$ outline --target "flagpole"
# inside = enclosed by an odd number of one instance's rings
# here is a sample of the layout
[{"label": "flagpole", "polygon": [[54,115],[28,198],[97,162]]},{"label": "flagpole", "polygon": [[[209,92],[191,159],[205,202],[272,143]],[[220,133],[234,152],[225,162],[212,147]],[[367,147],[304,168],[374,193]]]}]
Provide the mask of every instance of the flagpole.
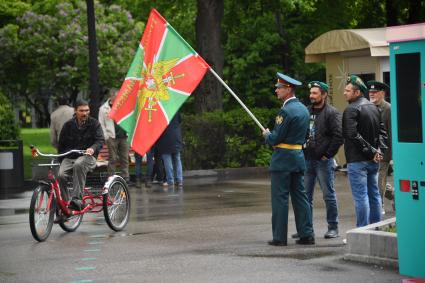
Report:
[{"label": "flagpole", "polygon": [[265,129],[258,120],[253,114],[239,98],[230,88],[221,78],[210,66],[209,69],[210,71],[223,85],[234,97],[241,105],[245,110],[251,117],[260,128],[263,131],[265,131]]}]

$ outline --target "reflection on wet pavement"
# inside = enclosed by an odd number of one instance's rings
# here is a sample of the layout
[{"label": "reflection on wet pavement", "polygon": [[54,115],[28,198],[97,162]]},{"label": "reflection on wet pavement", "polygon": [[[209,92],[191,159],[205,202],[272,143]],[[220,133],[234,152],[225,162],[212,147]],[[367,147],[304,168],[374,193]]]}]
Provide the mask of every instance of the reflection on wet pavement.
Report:
[{"label": "reflection on wet pavement", "polygon": [[204,215],[209,214],[220,214],[225,213],[230,209],[248,209],[251,211],[266,211],[269,204],[269,191],[267,182],[262,182],[246,184],[228,182],[220,184],[208,185],[198,185],[186,186],[182,189],[176,188],[165,189],[161,186],[157,185],[149,189],[131,189],[132,207],[132,216],[131,221],[137,221],[150,220],[174,217],[187,217]]}]

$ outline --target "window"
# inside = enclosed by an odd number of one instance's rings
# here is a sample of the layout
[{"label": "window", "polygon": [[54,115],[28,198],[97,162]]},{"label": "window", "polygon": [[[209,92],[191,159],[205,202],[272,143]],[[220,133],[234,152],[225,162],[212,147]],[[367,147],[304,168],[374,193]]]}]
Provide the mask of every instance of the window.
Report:
[{"label": "window", "polygon": [[395,58],[396,62],[396,79],[397,105],[398,127],[398,138],[399,142],[423,143],[422,130],[422,115],[421,94],[420,71],[420,53],[407,53],[405,54],[396,54]]}]

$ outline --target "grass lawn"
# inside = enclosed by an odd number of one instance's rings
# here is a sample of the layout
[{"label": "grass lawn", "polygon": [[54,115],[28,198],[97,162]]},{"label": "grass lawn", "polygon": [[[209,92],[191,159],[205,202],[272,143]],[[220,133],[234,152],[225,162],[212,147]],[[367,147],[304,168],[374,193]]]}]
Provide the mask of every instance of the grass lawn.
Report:
[{"label": "grass lawn", "polygon": [[31,165],[34,160],[31,153],[29,146],[32,145],[36,146],[41,152],[46,153],[56,153],[56,149],[50,144],[50,134],[48,128],[37,129],[33,129],[21,128],[21,138],[23,141],[24,157],[23,155],[24,161],[24,179],[31,179],[32,175],[31,170]]}]

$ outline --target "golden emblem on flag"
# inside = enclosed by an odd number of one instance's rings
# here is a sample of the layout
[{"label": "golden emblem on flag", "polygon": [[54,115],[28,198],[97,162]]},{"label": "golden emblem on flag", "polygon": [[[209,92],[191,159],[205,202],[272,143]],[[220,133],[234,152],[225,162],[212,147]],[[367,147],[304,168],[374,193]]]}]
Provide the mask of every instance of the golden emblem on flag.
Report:
[{"label": "golden emblem on flag", "polygon": [[[146,72],[142,72],[142,76],[141,87],[138,93],[138,112],[144,110],[149,111],[148,116],[148,122],[152,122],[152,111],[158,111],[154,107],[158,101],[163,100],[169,100],[170,97],[167,88],[175,84],[175,79],[184,77],[184,74],[179,74],[175,75],[170,71],[176,64],[179,60],[179,58],[161,61],[160,61],[148,66]],[[148,107],[144,108],[145,102],[148,101]]]}]

